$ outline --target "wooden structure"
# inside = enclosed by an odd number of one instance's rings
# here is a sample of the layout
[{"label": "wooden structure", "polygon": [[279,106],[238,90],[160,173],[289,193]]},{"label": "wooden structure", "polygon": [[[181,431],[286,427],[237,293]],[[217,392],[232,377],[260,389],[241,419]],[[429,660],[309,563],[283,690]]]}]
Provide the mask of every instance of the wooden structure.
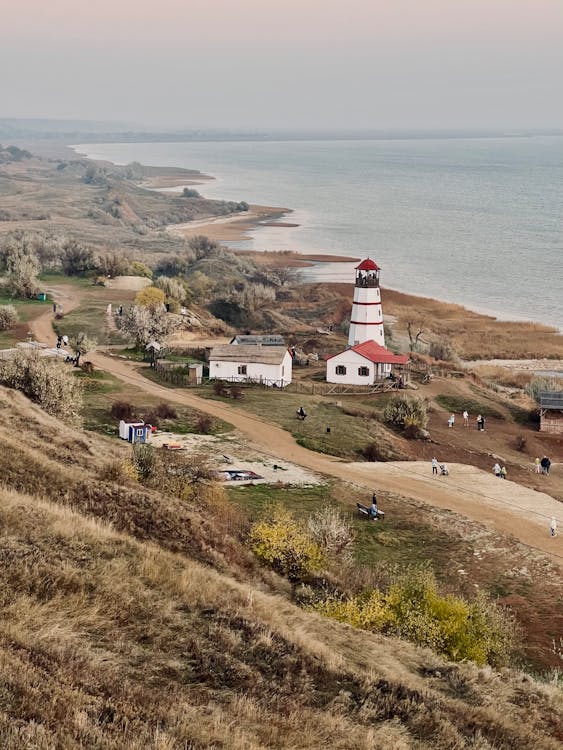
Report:
[{"label": "wooden structure", "polygon": [[540,431],[555,434],[559,434],[563,435],[563,391],[556,391],[548,392],[546,391],[539,394],[540,402]]}]

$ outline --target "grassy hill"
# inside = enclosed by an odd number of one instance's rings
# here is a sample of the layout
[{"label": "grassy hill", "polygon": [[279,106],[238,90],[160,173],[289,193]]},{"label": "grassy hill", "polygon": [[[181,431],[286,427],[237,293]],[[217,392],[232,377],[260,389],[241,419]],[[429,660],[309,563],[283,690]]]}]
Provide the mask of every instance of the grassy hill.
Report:
[{"label": "grassy hill", "polygon": [[1,606],[0,633],[0,746],[9,750],[25,748],[175,749],[186,748],[478,748],[558,748],[563,737],[561,692],[519,673],[448,663],[434,654],[403,641],[365,633],[305,611],[290,602],[290,584],[259,567],[237,534],[237,513],[193,499],[189,504],[133,483],[115,471],[116,462],[128,454],[127,446],[61,425],[17,393],[1,389],[0,400],[5,423],[14,428],[0,437]]}]

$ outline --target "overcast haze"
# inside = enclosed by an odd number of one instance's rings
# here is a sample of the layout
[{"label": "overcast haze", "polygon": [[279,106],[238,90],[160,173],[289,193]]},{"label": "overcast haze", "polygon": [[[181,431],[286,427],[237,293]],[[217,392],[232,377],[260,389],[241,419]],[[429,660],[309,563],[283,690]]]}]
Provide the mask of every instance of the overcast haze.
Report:
[{"label": "overcast haze", "polygon": [[563,128],[563,98],[560,85],[563,68],[563,4],[562,0],[282,0],[92,0],[1,0],[0,61],[2,76],[0,116],[124,120],[166,127],[364,129]]}]

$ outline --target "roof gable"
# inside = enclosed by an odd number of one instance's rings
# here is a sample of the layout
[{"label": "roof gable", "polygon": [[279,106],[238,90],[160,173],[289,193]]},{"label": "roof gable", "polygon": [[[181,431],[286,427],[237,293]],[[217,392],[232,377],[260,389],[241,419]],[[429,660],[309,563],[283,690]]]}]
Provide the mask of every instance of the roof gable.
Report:
[{"label": "roof gable", "polygon": [[286,347],[278,346],[265,346],[241,344],[237,345],[226,344],[213,347],[209,357],[209,361],[223,361],[227,362],[268,364],[281,365],[286,355],[290,356]]},{"label": "roof gable", "polygon": [[398,355],[394,354],[385,348],[378,344],[373,340],[369,340],[349,348],[350,349],[328,358],[327,359],[338,356],[346,351],[352,351],[371,362],[376,363],[404,365],[409,361],[409,355]]}]

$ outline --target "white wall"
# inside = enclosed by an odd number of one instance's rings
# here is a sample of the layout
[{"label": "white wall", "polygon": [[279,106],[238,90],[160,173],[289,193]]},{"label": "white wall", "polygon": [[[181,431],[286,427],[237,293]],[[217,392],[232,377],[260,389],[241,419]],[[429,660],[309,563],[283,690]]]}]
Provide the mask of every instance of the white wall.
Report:
[{"label": "white wall", "polygon": [[[371,385],[377,380],[387,377],[391,371],[391,364],[376,364],[368,360],[351,350],[346,350],[328,360],[327,365],[326,380],[330,383],[335,383],[355,385]],[[358,374],[359,367],[368,367],[369,376],[362,376]],[[336,373],[336,367],[341,366],[346,367],[346,375],[340,375]]]},{"label": "white wall", "polygon": [[355,287],[348,341],[349,347],[372,339],[382,346],[385,346],[384,332],[380,290],[378,287]]},{"label": "white wall", "polygon": [[[241,382],[250,381],[254,382],[269,381],[274,381],[279,387],[284,387],[291,383],[292,377],[292,357],[287,351],[281,365],[258,363],[248,363],[243,360],[239,362],[228,361],[210,360],[209,367],[209,379],[223,379],[232,382]],[[246,374],[239,374],[238,367],[246,365],[247,370]]]}]

